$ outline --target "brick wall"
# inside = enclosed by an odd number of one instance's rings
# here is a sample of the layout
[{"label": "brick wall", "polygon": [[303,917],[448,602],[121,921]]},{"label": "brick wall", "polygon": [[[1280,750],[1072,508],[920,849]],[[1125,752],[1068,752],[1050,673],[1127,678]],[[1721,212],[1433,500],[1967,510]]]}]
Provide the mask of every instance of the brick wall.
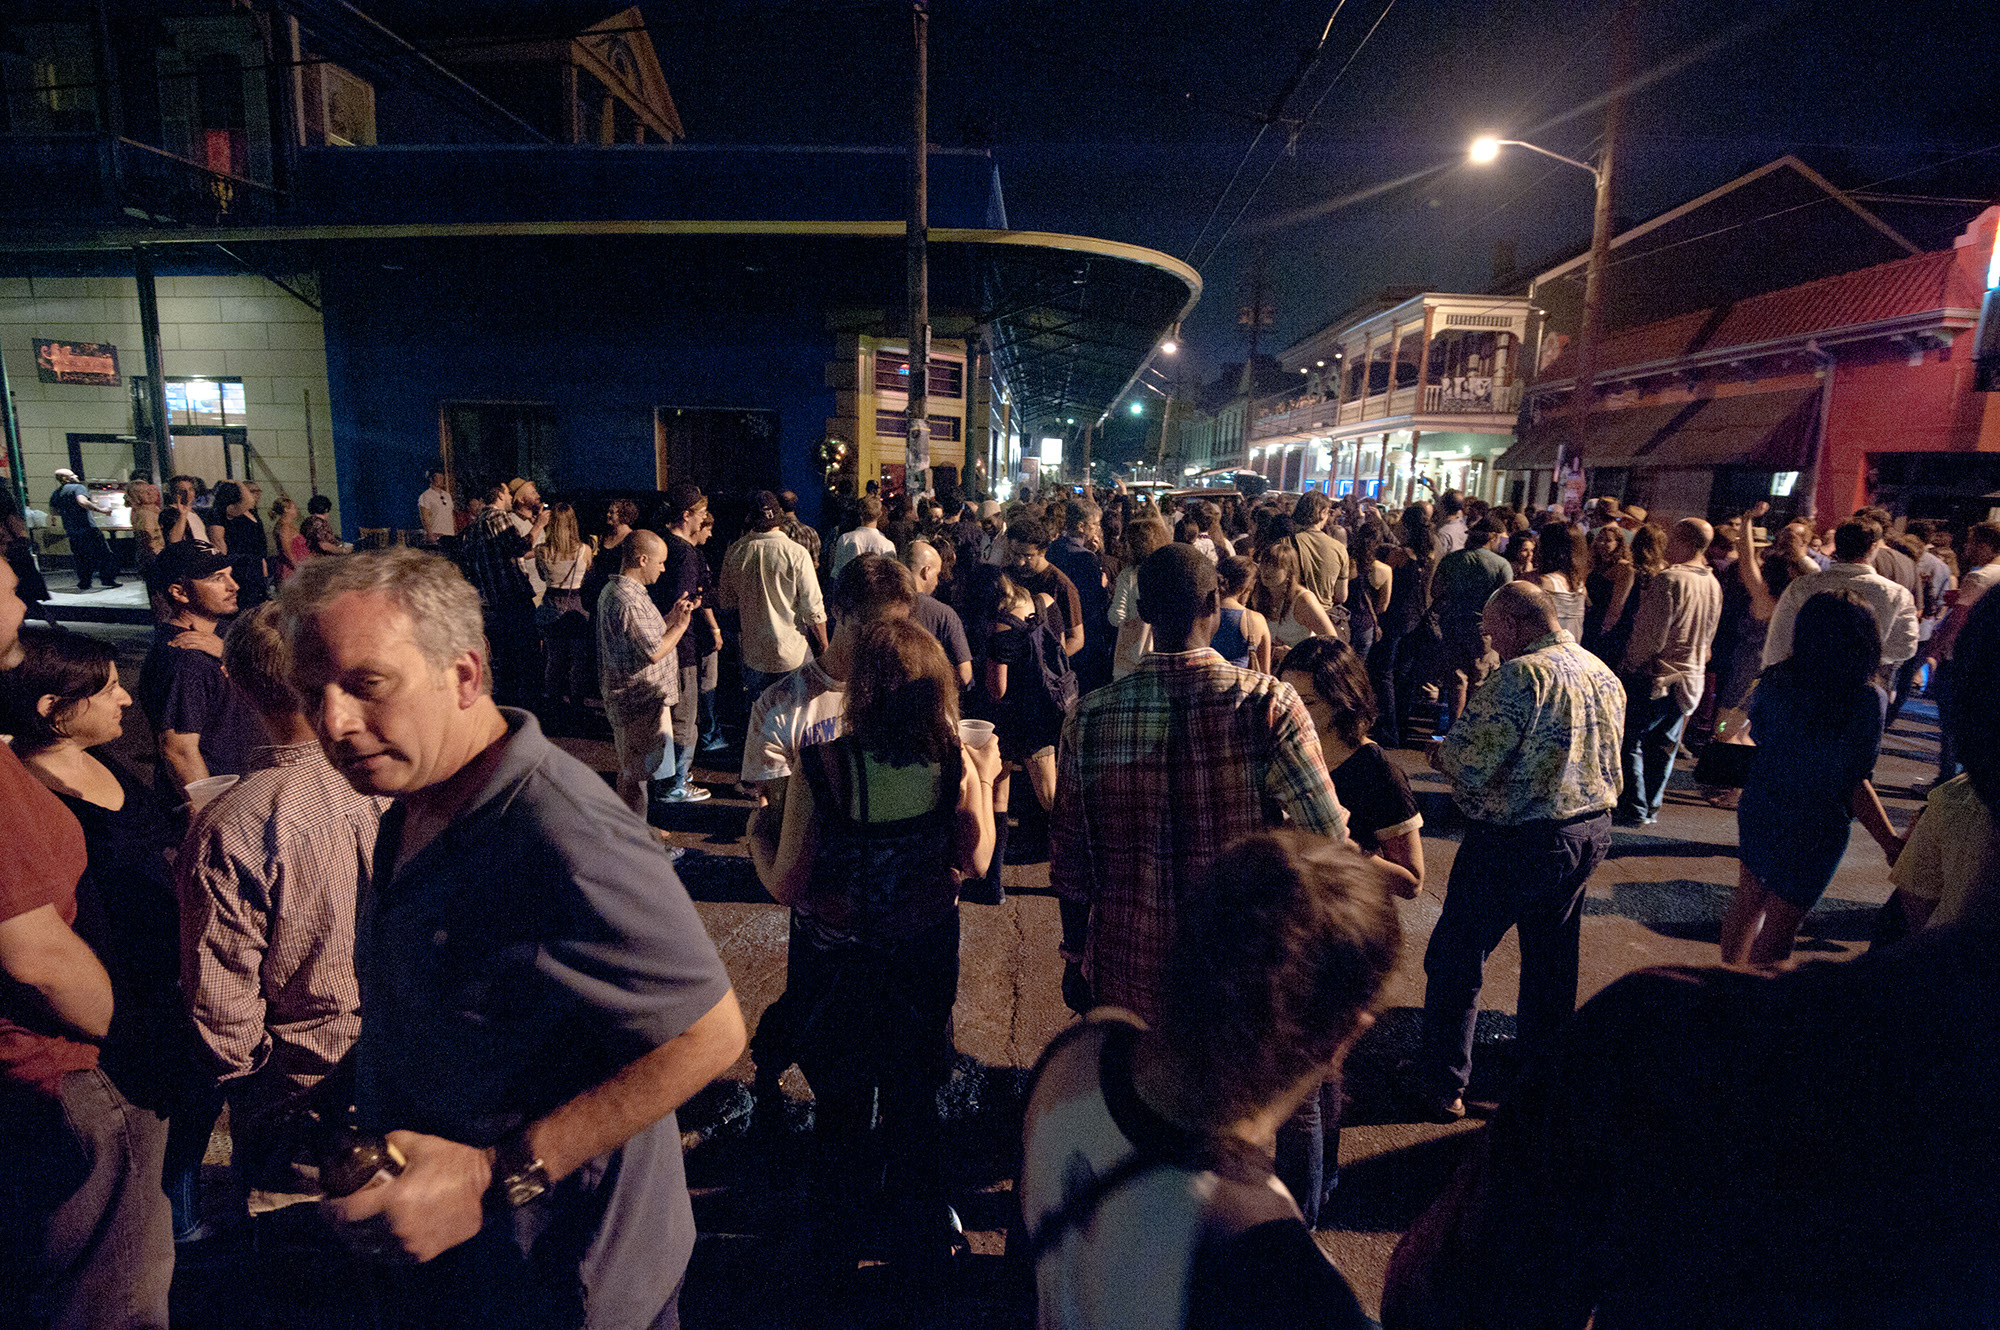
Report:
[{"label": "brick wall", "polygon": [[[306,394],[311,397],[311,432],[320,492],[338,500],[322,321],[316,311],[263,278],[245,274],[156,278],[165,374],[242,378],[248,436],[255,458],[252,477],[263,487],[266,507],[283,492],[303,505],[310,496]],[[68,465],[68,433],[135,433],[129,379],[146,374],[135,282],[125,277],[0,278],[0,346],[16,400],[28,492],[33,506],[45,507],[55,467]],[[37,338],[114,344],[125,383],[117,388],[39,382],[32,343]]]}]

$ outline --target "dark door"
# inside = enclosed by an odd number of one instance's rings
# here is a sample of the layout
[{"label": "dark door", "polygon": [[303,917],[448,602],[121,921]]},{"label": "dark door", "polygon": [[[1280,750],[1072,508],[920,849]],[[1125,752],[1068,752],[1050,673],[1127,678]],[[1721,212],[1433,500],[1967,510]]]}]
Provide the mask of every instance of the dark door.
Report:
[{"label": "dark door", "polygon": [[524,476],[545,493],[550,490],[550,468],[556,452],[556,413],[552,405],[531,403],[450,402],[441,405],[445,467],[454,494],[469,497],[481,495],[486,488]]},{"label": "dark door", "polygon": [[691,481],[706,493],[738,498],[756,489],[780,489],[778,414],[768,410],[661,407],[656,409],[656,470],[661,490],[681,481]]}]

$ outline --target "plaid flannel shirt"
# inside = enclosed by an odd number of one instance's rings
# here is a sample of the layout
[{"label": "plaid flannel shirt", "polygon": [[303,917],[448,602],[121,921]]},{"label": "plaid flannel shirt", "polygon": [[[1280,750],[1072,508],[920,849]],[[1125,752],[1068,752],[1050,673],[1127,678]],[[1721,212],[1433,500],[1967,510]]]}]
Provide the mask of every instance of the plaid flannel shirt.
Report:
[{"label": "plaid flannel shirt", "polygon": [[528,539],[511,525],[508,514],[497,509],[488,509],[478,522],[468,527],[461,540],[458,561],[466,578],[477,589],[485,612],[532,612],[534,591],[518,560],[532,551]]},{"label": "plaid flannel shirt", "polygon": [[1280,825],[1286,813],[1297,828],[1339,840],[1347,834],[1347,818],[1333,788],[1311,720],[1296,690],[1272,677],[1232,666],[1205,647],[1194,652],[1149,654],[1134,673],[1086,696],[1063,728],[1052,828],[1051,883],[1060,897],[1092,906],[1085,964],[1099,1001],[1126,1007],[1151,1023],[1160,1015],[1160,972],[1173,937],[1178,902],[1188,899],[1212,863],[1236,840]]}]

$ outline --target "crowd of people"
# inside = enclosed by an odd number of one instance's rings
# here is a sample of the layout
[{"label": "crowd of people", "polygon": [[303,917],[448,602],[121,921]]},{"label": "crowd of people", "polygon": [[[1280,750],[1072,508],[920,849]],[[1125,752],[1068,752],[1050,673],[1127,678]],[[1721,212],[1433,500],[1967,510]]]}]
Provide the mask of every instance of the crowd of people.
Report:
[{"label": "crowd of people", "polygon": [[[1926,1123],[1994,1081],[1995,673],[2000,657],[2000,526],[1953,533],[1867,508],[1825,533],[1800,520],[1766,536],[1762,505],[1718,526],[1597,500],[1574,518],[1444,495],[1394,511],[1348,498],[1062,491],[1013,501],[867,493],[808,526],[793,495],[759,490],[724,519],[691,483],[583,513],[520,477],[457,503],[439,472],[416,503],[424,545],[355,552],[281,496],[266,534],[256,485],[182,478],[131,492],[157,627],[134,691],[157,744],[152,776],[111,754],[129,704],[112,649],[83,634],[24,626],[23,562],[0,572],[0,778],[10,831],[0,857],[0,1117],[25,1162],[0,1184],[0,1325],[165,1326],[176,1244],[202,1240],[201,1155],[225,1107],[247,1216],[315,1201],[328,1240],[416,1324],[671,1326],[695,1231],[673,1111],[749,1049],[756,1139],[784,1123],[786,1070],[799,1067],[815,1098],[813,1258],[851,1270],[869,1218],[885,1214],[896,1261],[940,1280],[959,1242],[938,1105],[952,1068],[962,906],[1003,902],[1003,865],[1046,861],[1060,916],[1061,997],[1082,1019],[1048,1047],[1026,1102],[1018,1225],[1046,1326],[1367,1324],[1351,1289],[1309,1238],[1336,1202],[1343,1057],[1367,1031],[1402,944],[1401,900],[1427,892],[1423,812],[1394,750],[1419,747],[1448,784],[1457,846],[1425,951],[1421,1037],[1394,1089],[1418,1121],[1466,1116],[1484,963],[1508,931],[1520,937],[1517,1075],[1474,1157],[1398,1250],[1383,1311],[1390,1326],[1825,1322],[1936,1305],[1974,1322],[2000,1302],[1987,1209],[1996,1156],[1974,1141],[1921,1147]],[[1632,976],[1577,1011],[1583,898],[1617,828],[1653,827],[1684,750],[1703,798],[1736,808],[1742,866],[1718,953],[1738,970]],[[748,859],[789,920],[785,990],[750,1030],[658,828],[720,788],[749,801]],[[1839,966],[1778,971],[1843,858],[1855,818],[1882,848],[1896,889],[1868,956]],[[1893,826],[1871,782],[1885,727],[1920,690],[1939,702],[1940,776],[1914,829]],[[379,1138],[380,1173],[352,1195],[324,1183],[334,1145]],[[1867,1283],[1805,1265],[1816,1241],[1866,1242]],[[612,787],[549,736],[609,733]],[[61,475],[53,510],[88,527],[89,491]],[[728,752],[743,716],[740,763],[725,783],[695,760]],[[74,535],[79,583],[117,571]]]}]

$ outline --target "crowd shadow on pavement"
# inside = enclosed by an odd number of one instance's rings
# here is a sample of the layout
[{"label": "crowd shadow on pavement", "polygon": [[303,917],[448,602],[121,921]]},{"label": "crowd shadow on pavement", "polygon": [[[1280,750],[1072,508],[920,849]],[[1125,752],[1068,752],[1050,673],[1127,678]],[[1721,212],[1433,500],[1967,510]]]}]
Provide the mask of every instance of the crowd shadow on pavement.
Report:
[{"label": "crowd shadow on pavement", "polygon": [[[1585,916],[1619,916],[1669,938],[1719,945],[1721,924],[1732,897],[1732,887],[1691,879],[1670,879],[1656,882],[1624,882],[1612,884],[1610,898],[1586,897],[1582,905]],[[1877,905],[1824,896],[1801,924],[1799,950],[1841,950],[1832,943],[1864,943],[1871,938]]]},{"label": "crowd shadow on pavement", "polygon": [[[749,1088],[731,1081],[712,1085],[683,1108],[681,1122],[699,1237],[683,1297],[683,1321],[692,1330],[734,1330],[738,1327],[1021,1326],[1034,1321],[1032,1278],[1017,1256],[1009,1258],[998,1241],[984,1241],[941,1265],[909,1259],[887,1235],[898,1197],[843,1197],[846,1207],[837,1208],[816,1178],[812,1103],[788,1097],[780,1120],[756,1124]],[[995,1238],[1017,1226],[1012,1181],[1018,1166],[1020,1116],[1029,1074],[1026,1068],[989,1066],[961,1053],[940,1100],[947,1194],[969,1234]],[[852,1230],[836,1234],[855,1254],[830,1265],[824,1246],[832,1222],[847,1222]]]}]

